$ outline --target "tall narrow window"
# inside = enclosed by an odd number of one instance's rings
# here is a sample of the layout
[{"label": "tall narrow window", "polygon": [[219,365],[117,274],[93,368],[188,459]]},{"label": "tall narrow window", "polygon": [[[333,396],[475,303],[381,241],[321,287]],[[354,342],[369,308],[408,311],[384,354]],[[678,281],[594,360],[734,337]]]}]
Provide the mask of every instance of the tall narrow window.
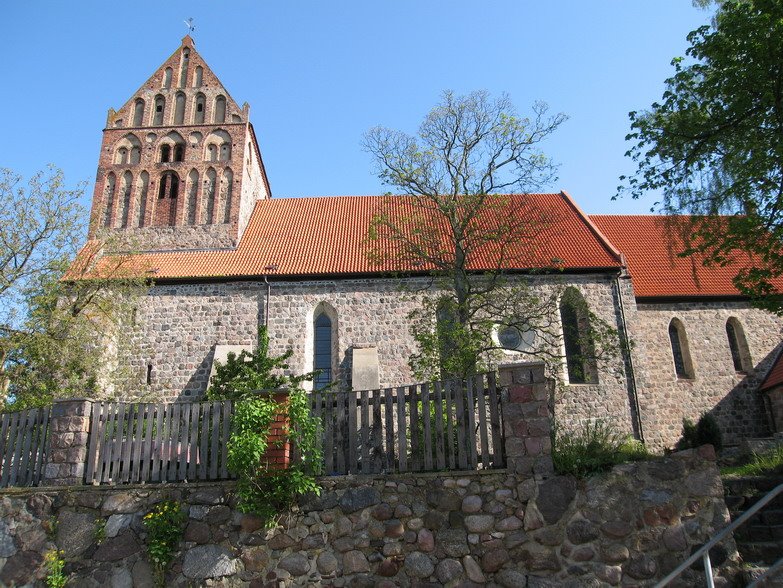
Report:
[{"label": "tall narrow window", "polygon": [[202,86],[203,70],[202,66],[197,66],[195,70],[195,76],[194,87],[198,88]]},{"label": "tall narrow window", "polygon": [[118,220],[121,227],[124,228],[128,227],[131,204],[132,184],[132,175],[130,171],[126,171],[123,175],[121,182],[121,186],[119,194],[119,202],[120,207],[118,216]]},{"label": "tall narrow window", "polygon": [[223,143],[220,148],[220,161],[229,161],[231,157],[231,145],[228,143]]},{"label": "tall narrow window", "polygon": [[207,160],[211,162],[213,162],[217,161],[217,146],[213,144],[209,144],[207,148]]},{"label": "tall narrow window", "polygon": [[675,318],[670,323],[668,331],[671,347],[675,373],[678,378],[691,379],[694,377],[694,372],[689,351],[687,337],[684,326],[679,320]]},{"label": "tall narrow window", "polygon": [[130,164],[138,164],[140,161],[141,148],[138,146],[132,146],[130,154]]},{"label": "tall narrow window", "polygon": [[163,123],[165,107],[165,98],[159,94],[155,99],[155,109],[153,123],[156,126],[161,126]]},{"label": "tall narrow window", "polygon": [[158,201],[155,210],[155,226],[174,226],[176,222],[177,199],[179,190],[179,176],[175,173],[170,171],[164,173],[160,178],[158,192]]},{"label": "tall narrow window", "polygon": [[136,128],[143,125],[143,120],[145,107],[145,103],[143,99],[137,98],[134,104],[134,111],[133,124]]},{"label": "tall narrow window", "polygon": [[321,390],[330,384],[332,380],[332,323],[329,317],[325,313],[321,313],[316,317],[314,325],[314,363],[313,367],[314,371],[318,372],[314,380],[313,386],[314,390]]},{"label": "tall narrow window", "polygon": [[195,106],[194,121],[195,124],[200,124],[204,123],[205,117],[205,104],[206,100],[204,94],[198,93],[196,96]]},{"label": "tall narrow window", "polygon": [[168,144],[162,144],[160,151],[160,160],[162,163],[166,163],[170,162],[171,158],[171,146]]},{"label": "tall narrow window", "polygon": [[198,199],[199,175],[197,169],[192,169],[187,180],[189,185],[187,207],[187,224],[194,225],[196,224],[196,215]]},{"label": "tall narrow window", "polygon": [[147,201],[149,181],[149,173],[143,170],[140,175],[139,186],[137,194],[137,202],[136,206],[137,214],[135,226],[140,227],[144,226],[147,207]]},{"label": "tall narrow window", "polygon": [[180,162],[184,161],[184,148],[185,148],[183,144],[175,144],[173,151],[173,162]]},{"label": "tall narrow window", "polygon": [[114,163],[121,164],[127,164],[128,160],[128,151],[126,147],[121,147],[117,152],[117,156]]},{"label": "tall narrow window", "polygon": [[739,322],[735,317],[730,317],[726,324],[726,329],[729,347],[735,371],[742,373],[746,373],[752,369],[752,362],[749,351],[743,328]]},{"label": "tall narrow window", "polygon": [[568,288],[561,299],[560,306],[560,311],[567,372],[569,384],[597,383],[597,369],[590,332],[587,305],[580,292],[574,288]]},{"label": "tall narrow window", "polygon": [[116,183],[116,178],[114,174],[109,173],[104,191],[104,220],[103,225],[106,227],[112,227],[112,215],[114,206],[114,202]]},{"label": "tall narrow window", "polygon": [[215,100],[214,122],[219,124],[225,122],[226,110],[226,99],[223,95],[218,95]]},{"label": "tall narrow window", "polygon": [[206,188],[204,196],[206,209],[204,218],[206,224],[213,224],[215,221],[214,216],[217,185],[217,174],[214,168],[208,168],[206,175]]},{"label": "tall narrow window", "polygon": [[177,92],[175,100],[175,107],[174,124],[184,124],[185,104],[185,94],[181,92]]},{"label": "tall narrow window", "polygon": [[173,73],[171,68],[166,68],[164,74],[164,80],[163,87],[167,89],[171,88],[172,77],[172,73]]},{"label": "tall narrow window", "polygon": [[225,223],[230,223],[231,215],[231,206],[233,186],[233,172],[228,168],[226,168],[223,173],[223,194],[221,198],[221,206],[223,207],[222,222]]},{"label": "tall narrow window", "polygon": [[188,70],[189,62],[189,49],[184,49],[182,55],[180,77],[179,87],[186,87],[187,83]]}]

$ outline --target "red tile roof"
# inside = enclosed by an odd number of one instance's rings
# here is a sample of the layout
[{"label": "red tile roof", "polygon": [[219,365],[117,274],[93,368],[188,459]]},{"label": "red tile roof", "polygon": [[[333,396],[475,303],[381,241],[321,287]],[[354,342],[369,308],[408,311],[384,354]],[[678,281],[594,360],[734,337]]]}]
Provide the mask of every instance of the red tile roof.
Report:
[{"label": "red tile roof", "polygon": [[783,351],[782,349],[762,384],[760,385],[759,390],[762,391],[769,390],[783,384]]},{"label": "red tile roof", "polygon": [[715,297],[736,296],[740,294],[732,281],[739,270],[751,264],[751,258],[743,252],[737,252],[733,263],[725,266],[703,266],[703,256],[678,257],[678,253],[684,250],[689,224],[686,217],[647,215],[590,215],[597,228],[624,254],[637,297]]},{"label": "red tile roof", "polygon": [[[372,263],[367,256],[375,245],[387,252],[393,251],[395,245],[384,238],[374,243],[368,242],[368,231],[372,217],[383,211],[399,218],[412,214],[412,198],[403,196],[347,196],[259,200],[239,245],[235,250],[156,252],[139,255],[138,261],[153,272],[155,279],[220,278],[269,275],[297,277],[302,276],[373,274],[395,271],[427,271],[428,266],[408,264],[402,268],[390,260],[380,264]],[[585,270],[620,267],[620,256],[599,234],[588,218],[577,208],[565,193],[496,196],[498,218],[526,219],[533,218],[544,219],[542,223],[534,222],[535,238],[516,243],[506,254],[505,268],[520,270],[552,266],[554,259],[562,269]],[[493,269],[500,253],[496,247],[485,246],[477,250],[469,265],[474,270]],[[493,226],[491,214],[477,219],[478,226]],[[278,266],[274,272],[268,266]]]}]

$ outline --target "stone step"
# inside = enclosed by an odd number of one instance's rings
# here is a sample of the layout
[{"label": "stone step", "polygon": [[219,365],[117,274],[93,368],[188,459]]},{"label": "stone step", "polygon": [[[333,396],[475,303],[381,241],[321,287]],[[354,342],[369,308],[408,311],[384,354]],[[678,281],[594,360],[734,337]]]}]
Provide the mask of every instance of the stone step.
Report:
[{"label": "stone step", "polygon": [[763,495],[783,483],[783,476],[760,476],[756,477],[723,478],[724,493],[728,495],[762,494]]},{"label": "stone step", "polygon": [[[766,492],[747,495],[726,495],[724,498],[728,508],[733,511],[742,511],[746,510],[765,496]],[[764,508],[774,510],[783,509],[783,492],[770,501]]]},{"label": "stone step", "polygon": [[[772,526],[783,525],[783,511],[775,509],[776,510],[768,510],[765,508],[752,516],[743,526],[753,525],[766,526]],[[732,522],[742,515],[744,511],[730,510],[730,515]]]},{"label": "stone step", "polygon": [[[744,566],[738,579],[742,582],[742,585],[747,585],[759,578],[768,570],[768,566],[764,566],[748,565],[749,566]],[[760,588],[770,588],[783,585],[783,571],[779,570],[760,584]]]},{"label": "stone step", "polygon": [[752,542],[737,542],[737,549],[744,562],[757,564],[761,563],[769,565],[774,563],[783,556],[783,541],[756,541]]},{"label": "stone step", "polygon": [[753,542],[776,541],[783,540],[783,525],[759,525],[748,523],[738,528],[734,533],[734,538],[738,543],[746,541]]}]

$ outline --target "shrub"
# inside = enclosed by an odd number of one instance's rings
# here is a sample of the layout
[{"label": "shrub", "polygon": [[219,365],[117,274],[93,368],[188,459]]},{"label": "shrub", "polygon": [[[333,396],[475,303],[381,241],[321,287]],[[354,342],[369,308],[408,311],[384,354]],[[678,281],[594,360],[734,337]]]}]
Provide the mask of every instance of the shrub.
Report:
[{"label": "shrub", "polygon": [[154,569],[158,585],[165,586],[165,571],[172,560],[184,533],[184,527],[187,516],[177,501],[163,501],[153,506],[151,510],[143,517],[143,524],[147,534],[147,550],[150,561]]},{"label": "shrub", "polygon": [[602,421],[591,422],[587,421],[578,430],[571,432],[554,432],[552,456],[555,469],[558,473],[582,478],[606,470],[619,463],[647,459],[650,454],[642,443],[619,433],[610,425]]},{"label": "shrub", "polygon": [[683,418],[683,431],[681,439],[677,443],[676,448],[680,450],[699,447],[706,444],[712,444],[717,452],[723,447],[722,438],[722,434],[716,419],[711,413],[703,413],[695,425],[690,419]]},{"label": "shrub", "polygon": [[68,581],[68,577],[64,573],[65,562],[62,551],[53,550],[46,553],[44,557],[44,561],[47,572],[45,579],[47,588],[61,588],[65,587]]}]

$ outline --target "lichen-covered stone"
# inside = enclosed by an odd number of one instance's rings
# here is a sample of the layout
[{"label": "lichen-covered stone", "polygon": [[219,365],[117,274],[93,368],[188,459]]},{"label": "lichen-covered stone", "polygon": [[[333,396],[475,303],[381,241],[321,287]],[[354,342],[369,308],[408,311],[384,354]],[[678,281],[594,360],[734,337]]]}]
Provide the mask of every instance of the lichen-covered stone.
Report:
[{"label": "lichen-covered stone", "polygon": [[195,547],[186,551],[182,565],[182,572],[187,578],[199,580],[229,576],[238,572],[240,568],[237,561],[229,550],[221,546],[215,545],[204,545]]}]

